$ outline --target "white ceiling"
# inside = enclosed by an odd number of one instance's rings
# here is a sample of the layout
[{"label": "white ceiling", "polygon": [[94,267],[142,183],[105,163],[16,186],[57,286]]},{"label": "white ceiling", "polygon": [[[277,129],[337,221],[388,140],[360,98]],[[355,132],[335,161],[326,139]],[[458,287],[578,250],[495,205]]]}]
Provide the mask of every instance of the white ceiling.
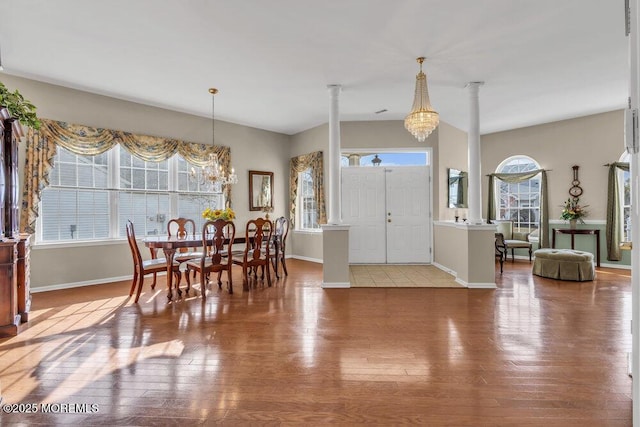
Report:
[{"label": "white ceiling", "polygon": [[464,85],[471,81],[485,81],[480,91],[481,133],[492,132],[623,108],[628,95],[627,39],[624,33],[624,0],[320,0],[190,0],[186,1],[144,0],[87,1],[83,0],[2,0],[0,7],[0,47],[6,73],[159,107],[211,117],[211,99],[207,88],[218,87],[215,118],[291,135],[329,121],[328,84],[341,84],[340,109],[342,121],[403,119],[411,108],[417,65],[415,57],[424,56],[432,104],[444,121],[466,131],[468,127],[468,95]]}]

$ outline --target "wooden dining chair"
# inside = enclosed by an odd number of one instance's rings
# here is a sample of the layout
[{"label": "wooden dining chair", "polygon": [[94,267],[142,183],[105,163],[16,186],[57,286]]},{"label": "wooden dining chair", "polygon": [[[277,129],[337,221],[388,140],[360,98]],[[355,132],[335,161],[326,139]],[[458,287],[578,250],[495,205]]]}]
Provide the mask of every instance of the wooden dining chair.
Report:
[{"label": "wooden dining chair", "polygon": [[[286,241],[289,230],[289,220],[283,216],[278,218],[274,222],[274,230],[273,237],[270,241],[270,249],[269,254],[275,274],[278,279],[280,278],[278,271],[278,263],[281,264],[285,275],[288,275],[285,259]],[[275,247],[277,244],[277,252]]]},{"label": "wooden dining chair", "polygon": [[[167,232],[168,236],[175,236],[179,238],[186,238],[190,236],[195,236],[196,226],[194,220],[181,217],[169,220],[167,224]],[[204,254],[202,250],[194,250],[191,248],[183,247],[185,248],[179,248],[174,257],[174,259],[181,264],[194,259],[200,259]],[[194,270],[194,279],[196,273]]]},{"label": "wooden dining chair", "polygon": [[[194,220],[180,217],[182,218],[175,218],[168,221],[167,226],[167,232],[168,236],[175,236],[179,238],[195,237],[196,226]],[[201,258],[203,254],[203,251],[194,251],[189,248],[185,247],[179,249],[175,255],[175,259],[179,262],[185,262],[192,259]]]},{"label": "wooden dining chair", "polygon": [[270,261],[269,252],[270,254],[270,247],[264,243],[271,241],[273,230],[273,225],[270,220],[262,218],[258,218],[253,220],[249,220],[246,225],[245,232],[246,239],[245,248],[241,255],[233,255],[233,264],[242,266],[243,270],[243,289],[248,291],[249,273],[250,268],[256,270],[260,267],[262,271],[262,277],[264,280],[265,268],[268,286],[271,286],[271,278],[269,265]]},{"label": "wooden dining chair", "polygon": [[[136,240],[134,226],[132,222],[128,219],[126,226],[127,239],[132,253],[134,268],[133,278],[129,296],[132,296],[137,284],[137,290],[135,300],[136,304],[139,299],[143,285],[145,275],[149,274],[153,274],[153,281],[150,288],[154,290],[156,283],[157,273],[167,272],[167,262],[166,258],[155,258],[148,260],[143,260]],[[176,277],[177,288],[179,286],[181,277],[178,262],[174,260],[172,270]]]},{"label": "wooden dining chair", "polygon": [[187,282],[187,295],[190,289],[190,285],[189,272],[200,272],[201,293],[203,297],[206,297],[206,289],[209,282],[210,273],[218,273],[217,282],[220,290],[222,286],[221,276],[223,271],[227,271],[228,287],[229,294],[233,294],[232,279],[232,257],[230,253],[235,237],[235,226],[233,222],[222,219],[212,221],[207,221],[203,226],[202,232],[203,246],[204,249],[202,258],[197,259],[193,259],[186,262],[187,269],[185,275]]}]

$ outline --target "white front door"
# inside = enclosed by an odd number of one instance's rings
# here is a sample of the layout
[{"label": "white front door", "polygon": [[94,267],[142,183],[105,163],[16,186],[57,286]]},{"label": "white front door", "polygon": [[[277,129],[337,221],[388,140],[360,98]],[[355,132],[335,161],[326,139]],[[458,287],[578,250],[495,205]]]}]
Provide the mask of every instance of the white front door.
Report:
[{"label": "white front door", "polygon": [[426,263],[431,261],[429,167],[425,166],[388,168],[364,167],[342,168],[342,221],[350,226],[349,263]]},{"label": "white front door", "polygon": [[429,175],[428,167],[399,167],[386,169],[386,206],[387,263],[419,263],[430,262],[430,249],[431,245],[430,230]]},{"label": "white front door", "polygon": [[385,193],[385,168],[365,168],[355,167],[342,169],[342,222],[349,225],[349,263],[386,263]]}]

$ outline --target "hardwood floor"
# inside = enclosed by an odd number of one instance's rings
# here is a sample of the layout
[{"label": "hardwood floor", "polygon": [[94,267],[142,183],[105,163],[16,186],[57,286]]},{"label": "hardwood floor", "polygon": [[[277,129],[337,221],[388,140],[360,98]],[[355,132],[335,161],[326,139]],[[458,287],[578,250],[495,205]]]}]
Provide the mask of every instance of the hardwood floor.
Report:
[{"label": "hardwood floor", "polygon": [[[630,271],[599,268],[596,282],[562,282],[531,276],[528,261],[506,262],[496,291],[441,288],[393,288],[321,289],[322,265],[288,259],[289,276],[269,288],[259,284],[246,293],[237,285],[232,296],[214,287],[208,298],[192,297],[167,304],[162,279],[153,293],[147,279],[138,305],[128,298],[129,282],[34,294],[30,325],[16,337],[0,341],[0,382],[5,403],[36,404],[37,414],[0,414],[1,425],[245,425],[318,425],[326,423],[380,425],[417,424],[433,426],[455,425],[631,426],[631,380],[627,373],[627,353],[631,348],[630,322],[631,314]],[[238,270],[233,280],[242,283]]]}]

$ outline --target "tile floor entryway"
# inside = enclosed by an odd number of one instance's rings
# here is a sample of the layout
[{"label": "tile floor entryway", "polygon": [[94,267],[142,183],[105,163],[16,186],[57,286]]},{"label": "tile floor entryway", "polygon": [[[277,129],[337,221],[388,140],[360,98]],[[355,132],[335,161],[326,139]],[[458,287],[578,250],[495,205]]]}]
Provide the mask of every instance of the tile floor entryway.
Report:
[{"label": "tile floor entryway", "polygon": [[431,265],[398,265],[373,264],[369,265],[350,265],[350,277],[351,287],[434,287],[463,288],[465,287],[455,282],[455,278],[451,275]]}]

